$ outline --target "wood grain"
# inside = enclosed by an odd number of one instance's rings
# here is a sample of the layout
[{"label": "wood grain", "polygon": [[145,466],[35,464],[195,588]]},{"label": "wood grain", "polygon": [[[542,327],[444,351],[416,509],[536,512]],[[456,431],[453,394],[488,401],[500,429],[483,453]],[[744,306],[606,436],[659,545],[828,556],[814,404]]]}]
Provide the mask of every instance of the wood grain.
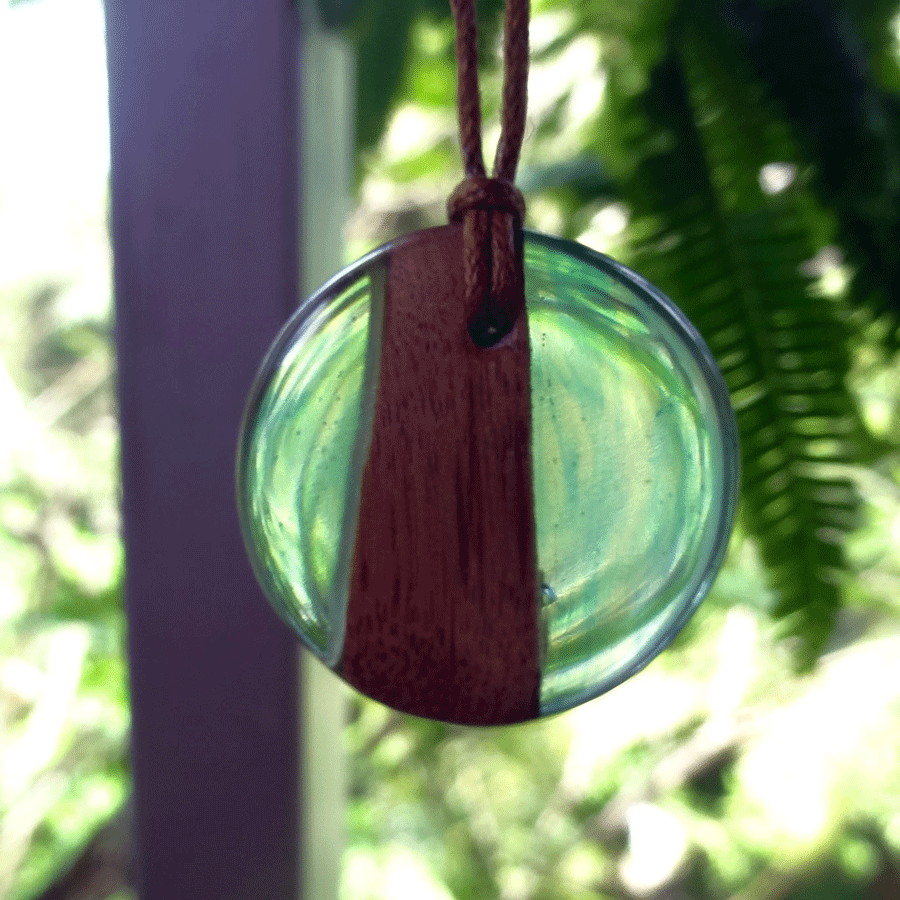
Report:
[{"label": "wood grain", "polygon": [[421,233],[392,252],[388,265],[381,363],[371,445],[364,472],[341,669],[344,678],[365,693],[408,713],[464,724],[502,724],[533,719],[539,713],[538,601],[530,435],[530,354],[526,315],[522,314],[501,344],[485,349],[474,345],[467,330],[474,311],[466,308],[462,261],[462,227],[449,226]]}]

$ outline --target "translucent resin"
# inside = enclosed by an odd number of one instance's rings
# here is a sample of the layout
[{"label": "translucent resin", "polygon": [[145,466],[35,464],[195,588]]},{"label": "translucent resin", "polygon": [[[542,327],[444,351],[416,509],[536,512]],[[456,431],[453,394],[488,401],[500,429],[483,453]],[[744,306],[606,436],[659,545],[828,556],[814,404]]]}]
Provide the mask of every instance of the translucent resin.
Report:
[{"label": "translucent resin", "polygon": [[[706,594],[726,549],[736,502],[739,460],[734,421],[725,387],[704,343],[673,304],[633,272],[579,245],[533,233],[525,233],[526,298],[531,349],[532,448],[541,631],[540,715],[560,712],[608,690],[642,667],[670,642]],[[335,668],[341,653],[361,481],[375,405],[386,265],[396,244],[383,247],[343,272],[304,303],[282,331],[262,367],[248,405],[238,456],[238,500],[246,545],[258,577],[275,608],[323,663]]]}]

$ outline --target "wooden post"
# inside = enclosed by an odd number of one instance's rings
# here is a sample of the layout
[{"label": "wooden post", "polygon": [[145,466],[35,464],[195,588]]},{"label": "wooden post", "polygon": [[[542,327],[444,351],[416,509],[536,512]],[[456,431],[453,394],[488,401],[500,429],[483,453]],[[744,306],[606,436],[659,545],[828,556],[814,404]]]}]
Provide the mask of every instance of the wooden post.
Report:
[{"label": "wooden post", "polygon": [[132,737],[141,900],[292,900],[298,895],[298,683],[296,646],[287,629],[277,622],[255,584],[241,544],[233,496],[234,450],[244,398],[268,343],[297,303],[296,17],[288,0],[198,0],[190,4],[161,5],[153,0],[106,0],[112,148],[112,200],[127,578],[126,582],[133,719]]}]

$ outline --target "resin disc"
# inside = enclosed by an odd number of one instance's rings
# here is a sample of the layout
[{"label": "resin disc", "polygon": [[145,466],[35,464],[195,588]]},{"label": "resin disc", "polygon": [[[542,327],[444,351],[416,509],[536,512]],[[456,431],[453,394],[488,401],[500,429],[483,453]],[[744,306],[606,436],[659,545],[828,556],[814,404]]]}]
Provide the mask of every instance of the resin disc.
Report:
[{"label": "resin disc", "polygon": [[[407,585],[366,600],[385,621],[358,616],[361,552],[371,529],[397,529],[390,504],[383,521],[362,516],[373,488],[362,489],[386,419],[401,436],[410,427],[401,409],[379,407],[379,385],[394,369],[381,369],[386,320],[392,330],[392,286],[402,265],[422,266],[433,246],[447,247],[430,276],[435,295],[451,292],[453,267],[441,273],[462,237],[458,226],[418,233],[382,247],[345,270],[303,303],[281,332],[262,366],[248,404],[238,452],[238,500],[244,539],[257,576],[274,607],[314,654],[355,686],[404,711],[471,724],[510,722],[556,713],[597,696],[636,672],[671,642],[708,590],[726,550],[736,503],[739,463],[735,424],[727,391],[709,352],[689,322],[665,296],[627,268],[580,245],[526,231],[524,243],[527,325],[523,322],[526,414],[530,405],[530,442],[514,450],[528,458],[529,490],[510,493],[528,500],[489,537],[503,561],[516,555],[518,541],[528,544],[523,563],[472,568],[466,554],[468,531],[477,532],[486,522],[459,522],[444,531],[426,521],[402,525],[409,537],[401,553],[385,553],[383,581]],[[454,544],[452,559],[462,559],[465,592],[444,596],[439,569],[404,553],[420,534],[448,536],[422,539]],[[534,606],[516,621],[529,633],[505,633],[498,607],[507,595],[494,584],[512,570],[526,572],[516,602]],[[441,344],[416,331],[410,364],[424,384],[442,372]],[[495,429],[488,407],[473,436],[443,434],[438,414],[426,447],[476,441],[464,468],[475,468],[480,431]],[[472,360],[490,360],[484,373],[454,389],[478,393],[483,379],[502,377],[501,347],[472,349]],[[508,491],[501,483],[508,464],[486,480],[464,481],[469,492]],[[503,703],[504,690],[513,696],[533,664],[534,699]],[[369,677],[344,651],[364,649],[380,675]],[[504,506],[475,504],[489,526]],[[441,522],[452,512],[439,500],[426,510]],[[450,322],[450,334],[460,333],[458,353],[469,354],[467,333]],[[410,461],[399,468],[415,467],[417,456],[397,440]],[[422,296],[422,304],[439,302],[440,296]]]}]

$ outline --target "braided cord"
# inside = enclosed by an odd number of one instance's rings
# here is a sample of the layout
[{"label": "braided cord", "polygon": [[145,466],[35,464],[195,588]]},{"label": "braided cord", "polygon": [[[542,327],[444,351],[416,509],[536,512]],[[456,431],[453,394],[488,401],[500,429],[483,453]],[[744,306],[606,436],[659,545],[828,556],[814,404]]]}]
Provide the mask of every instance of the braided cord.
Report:
[{"label": "braided cord", "polygon": [[463,167],[466,177],[448,199],[448,214],[451,222],[462,222],[463,228],[465,279],[468,308],[476,311],[469,328],[474,341],[482,346],[493,346],[507,334],[524,308],[524,290],[522,264],[522,224],[524,217],[524,199],[513,183],[525,130],[527,102],[529,0],[507,0],[504,28],[504,76],[500,139],[497,147],[493,176],[487,177],[483,156],[481,132],[481,110],[478,77],[477,24],[474,0],[451,0],[456,28],[456,44],[459,128]]}]

